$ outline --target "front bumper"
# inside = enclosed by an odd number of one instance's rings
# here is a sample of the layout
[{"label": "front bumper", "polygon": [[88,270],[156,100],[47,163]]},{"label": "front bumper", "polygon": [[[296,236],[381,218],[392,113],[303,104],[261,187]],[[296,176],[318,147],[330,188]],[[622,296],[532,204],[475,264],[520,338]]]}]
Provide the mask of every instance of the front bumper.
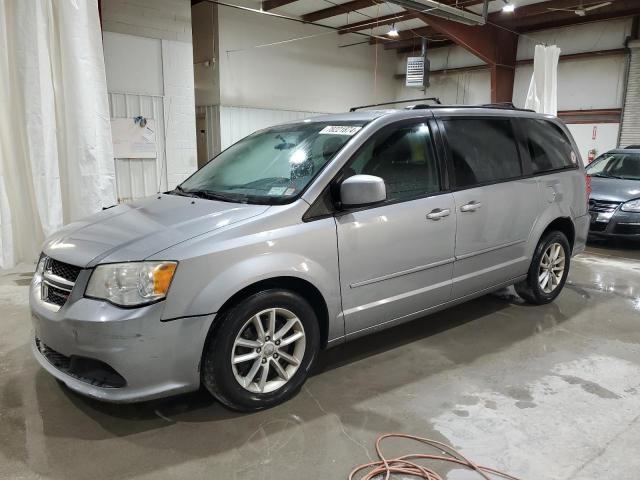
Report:
[{"label": "front bumper", "polygon": [[626,212],[618,208],[611,215],[608,220],[606,215],[593,215],[589,230],[589,235],[607,237],[630,238],[636,238],[640,239],[640,213]]},{"label": "front bumper", "polygon": [[[130,402],[148,400],[198,389],[200,384],[199,366],[205,340],[214,315],[183,318],[165,322],[160,321],[164,305],[164,301],[137,309],[122,309],[105,302],[84,298],[71,298],[58,312],[54,311],[41,302],[37,289],[31,288],[30,301],[35,336],[32,342],[32,350],[35,357],[45,369],[73,390],[90,397],[110,402]],[[105,383],[91,378],[91,374],[79,375],[71,373],[46,353],[53,351],[61,358],[89,360],[96,364],[106,364],[124,380],[122,386],[105,386]]]}]

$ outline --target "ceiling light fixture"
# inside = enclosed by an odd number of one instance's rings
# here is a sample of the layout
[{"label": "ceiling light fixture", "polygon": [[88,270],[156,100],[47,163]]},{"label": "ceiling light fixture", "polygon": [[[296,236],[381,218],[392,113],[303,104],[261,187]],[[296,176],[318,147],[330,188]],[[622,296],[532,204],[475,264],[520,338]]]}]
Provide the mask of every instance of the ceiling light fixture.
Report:
[{"label": "ceiling light fixture", "polygon": [[514,12],[516,7],[515,6],[514,4],[507,1],[508,0],[503,0],[505,4],[502,9],[503,12],[506,13],[512,13]]},{"label": "ceiling light fixture", "polygon": [[395,24],[392,24],[392,26],[390,30],[387,33],[388,36],[393,38],[397,38],[399,37],[399,33],[395,27]]}]

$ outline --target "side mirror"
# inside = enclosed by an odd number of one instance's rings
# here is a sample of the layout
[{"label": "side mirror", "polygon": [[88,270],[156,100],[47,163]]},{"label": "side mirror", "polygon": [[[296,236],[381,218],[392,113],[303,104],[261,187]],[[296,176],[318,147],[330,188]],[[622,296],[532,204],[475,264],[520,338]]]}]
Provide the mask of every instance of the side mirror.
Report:
[{"label": "side mirror", "polygon": [[340,199],[341,203],[344,208],[354,208],[367,206],[377,204],[385,201],[387,197],[386,194],[386,187],[383,179],[377,176],[365,175],[354,175],[343,181],[340,186]]}]

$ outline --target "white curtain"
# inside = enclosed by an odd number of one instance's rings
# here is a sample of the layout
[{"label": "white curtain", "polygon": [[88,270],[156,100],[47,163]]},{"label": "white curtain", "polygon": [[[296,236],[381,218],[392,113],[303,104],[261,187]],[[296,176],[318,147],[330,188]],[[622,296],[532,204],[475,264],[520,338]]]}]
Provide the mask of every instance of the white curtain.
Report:
[{"label": "white curtain", "polygon": [[43,239],[64,225],[115,203],[115,177],[101,32],[96,0],[0,0],[0,267],[7,268],[24,261],[31,262],[37,259]]},{"label": "white curtain", "polygon": [[552,46],[537,45],[535,49],[534,62],[534,70],[527,96],[525,104],[525,108],[532,109],[539,113],[544,113],[557,115],[557,73],[558,65],[561,49],[554,45]]}]

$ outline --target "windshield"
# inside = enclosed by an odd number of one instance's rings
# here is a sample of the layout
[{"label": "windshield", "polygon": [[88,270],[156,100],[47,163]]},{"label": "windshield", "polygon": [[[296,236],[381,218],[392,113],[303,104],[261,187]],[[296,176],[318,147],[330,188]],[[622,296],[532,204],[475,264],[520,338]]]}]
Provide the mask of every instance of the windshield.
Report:
[{"label": "windshield", "polygon": [[241,140],[224,151],[180,185],[174,193],[235,202],[272,204],[285,203],[300,194],[320,171],[364,124],[351,122],[305,122],[269,128],[255,133]]},{"label": "windshield", "polygon": [[588,175],[595,177],[614,178],[633,180],[640,180],[640,153],[614,153],[610,154],[604,154],[588,166],[586,170]]}]

